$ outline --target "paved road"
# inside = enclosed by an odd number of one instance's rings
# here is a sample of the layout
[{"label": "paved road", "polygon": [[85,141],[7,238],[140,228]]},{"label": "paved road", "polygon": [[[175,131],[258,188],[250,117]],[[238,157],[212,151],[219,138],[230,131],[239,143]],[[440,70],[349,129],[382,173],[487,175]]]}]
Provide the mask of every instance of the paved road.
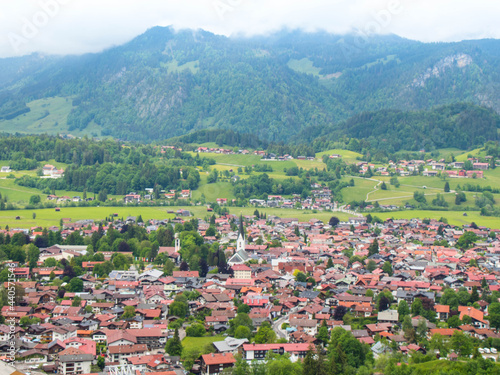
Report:
[{"label": "paved road", "polygon": [[31,364],[19,363],[15,363],[14,366],[19,372],[26,374],[28,372],[32,374],[30,375],[45,375],[45,373],[37,369],[32,369],[29,367],[34,366],[50,364],[54,364],[54,362],[49,362],[47,363],[37,364],[29,363]]},{"label": "paved road", "polygon": [[186,337],[186,332],[184,328],[180,328],[179,331],[179,337],[181,341]]},{"label": "paved road", "polygon": [[286,316],[280,318],[272,324],[273,328],[273,329],[276,334],[277,334],[278,338],[286,338],[286,333],[281,329],[281,325],[286,321],[288,317]]}]

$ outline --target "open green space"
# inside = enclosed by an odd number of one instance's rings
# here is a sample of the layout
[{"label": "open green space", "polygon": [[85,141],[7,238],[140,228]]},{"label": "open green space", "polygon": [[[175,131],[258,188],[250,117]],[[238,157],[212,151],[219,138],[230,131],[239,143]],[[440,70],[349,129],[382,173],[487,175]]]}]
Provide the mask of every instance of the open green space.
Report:
[{"label": "open green space", "polygon": [[90,135],[91,136],[100,136],[101,132],[101,128],[93,122],[83,130],[74,129],[70,132],[68,129],[67,118],[73,107],[71,97],[50,97],[29,102],[27,105],[30,109],[30,111],[10,120],[0,120],[0,131],[12,133],[14,128],[16,133],[33,134],[49,134],[53,135],[70,133],[76,136]]},{"label": "open green space", "polygon": [[223,198],[234,199],[234,195],[232,189],[232,184],[229,182],[218,182],[210,184],[206,183],[206,176],[202,176],[202,180],[205,180],[205,184],[200,184],[200,187],[196,190],[192,192],[192,198],[198,200],[204,195],[206,202],[215,202],[217,198]]},{"label": "open green space", "polygon": [[300,160],[296,159],[292,161],[300,168],[307,169],[311,169],[318,168],[318,170],[323,170],[321,169],[326,168],[326,165],[323,163],[321,158],[316,158],[313,160]]},{"label": "open green space", "polygon": [[346,161],[347,162],[355,162],[360,161],[356,158],[362,158],[363,155],[359,153],[347,150],[339,149],[331,149],[333,150],[329,150],[321,152],[316,154],[316,158],[320,158],[320,159],[324,156],[322,155],[327,155],[338,154],[342,156],[342,160]]},{"label": "open green space", "polygon": [[[200,157],[206,157],[215,160],[219,164],[227,164],[232,165],[237,167],[240,166],[251,166],[255,164],[260,162],[261,156],[250,154],[251,155],[237,154],[230,154],[208,153],[200,153]],[[189,152],[192,156],[196,156],[196,152]]]},{"label": "open green space", "polygon": [[483,148],[478,148],[473,150],[467,151],[462,151],[460,154],[455,156],[455,160],[458,161],[465,161],[468,159],[469,155],[474,156],[482,156],[482,157],[486,156],[486,154],[483,150]]},{"label": "open green space", "polygon": [[[24,228],[39,226],[42,227],[59,226],[61,218],[69,218],[73,221],[86,219],[101,220],[116,213],[120,219],[122,216],[124,219],[129,216],[137,216],[141,215],[144,220],[153,219],[163,219],[174,218],[176,215],[167,213],[167,210],[177,211],[178,207],[135,207],[129,206],[127,207],[61,207],[59,212],[52,209],[16,210],[0,211],[0,226],[4,228],[6,224],[11,228],[17,227]],[[33,220],[33,213],[37,215]],[[16,217],[21,217],[17,221]]]},{"label": "open green space", "polygon": [[456,148],[442,148],[436,150],[441,158],[445,158],[450,155],[458,156],[464,153],[464,150],[463,150]]},{"label": "open green space", "polygon": [[177,60],[173,60],[167,63],[163,63],[161,64],[162,66],[167,68],[168,73],[179,73],[187,69],[191,71],[191,73],[196,74],[199,70],[199,61],[197,60],[188,62],[184,64],[179,65]]},{"label": "open green space", "polygon": [[193,337],[185,337],[182,341],[183,351],[188,352],[194,350],[203,351],[206,346],[211,343],[219,341],[223,341],[226,337],[218,335],[220,336]]},{"label": "open green space", "polygon": [[365,201],[366,197],[369,192],[373,191],[378,182],[370,179],[361,178],[349,176],[345,176],[342,180],[347,182],[354,178],[354,187],[347,187],[341,190],[343,201],[347,203],[354,201]]},{"label": "open green space", "polygon": [[311,74],[317,77],[321,77],[320,73],[321,69],[322,68],[314,67],[313,63],[314,62],[307,58],[303,58],[299,60],[295,59],[290,59],[287,64],[289,68],[297,72],[307,74]]},{"label": "open green space", "polygon": [[[372,216],[377,216],[384,220],[388,218],[401,219],[408,219],[417,218],[422,219],[426,218],[435,219],[439,219],[442,217],[446,217],[450,225],[461,226],[473,222],[480,226],[484,226],[496,229],[500,229],[500,218],[494,217],[481,216],[479,211],[435,211],[413,210],[408,210],[406,211],[382,212],[372,213]],[[468,216],[462,216],[465,212]]]},{"label": "open green space", "polygon": [[465,184],[478,185],[482,187],[489,186],[493,188],[500,186],[500,168],[496,168],[496,169],[485,171],[484,178],[449,178],[443,179],[439,177],[416,176],[398,177],[400,184],[404,185],[427,186],[427,187],[444,188],[445,183],[448,182],[451,189],[456,189],[457,185],[464,186]]},{"label": "open green space", "polygon": [[15,184],[14,179],[6,178],[2,176],[0,179],[0,192],[3,197],[7,196],[9,202],[17,203],[21,205],[28,203],[31,196],[34,195],[39,195],[44,201],[47,195],[41,193],[41,191],[33,188],[24,187],[19,185]]},{"label": "open green space", "polygon": [[[318,219],[324,222],[328,222],[332,216],[337,216],[341,221],[346,220],[353,215],[340,212],[330,212],[320,211],[314,212],[311,210],[302,210],[279,208],[244,207],[228,207],[230,215],[231,214],[247,216],[253,215],[256,209],[261,213],[265,213],[267,217],[272,216],[277,216],[283,218],[296,218],[301,222],[305,222],[314,219]],[[212,215],[212,213],[207,211],[206,206],[191,206],[185,208],[192,212],[195,217],[203,218],[208,215]]]},{"label": "open green space", "polygon": [[[31,195],[39,195],[44,203],[48,194],[43,194],[40,190],[33,188],[25,187],[18,185],[14,182],[14,179],[6,178],[6,176],[0,176],[0,192],[3,197],[8,197],[8,202],[16,204],[19,206],[25,206],[29,202]],[[83,193],[81,192],[72,191],[56,190],[54,195],[61,196],[66,196],[71,197],[78,196],[82,197]],[[27,174],[33,176],[37,173],[33,171],[20,171],[13,174],[17,177]],[[116,199],[123,197],[116,195],[108,195],[108,198]],[[89,197],[93,195],[92,193],[87,193]]]}]

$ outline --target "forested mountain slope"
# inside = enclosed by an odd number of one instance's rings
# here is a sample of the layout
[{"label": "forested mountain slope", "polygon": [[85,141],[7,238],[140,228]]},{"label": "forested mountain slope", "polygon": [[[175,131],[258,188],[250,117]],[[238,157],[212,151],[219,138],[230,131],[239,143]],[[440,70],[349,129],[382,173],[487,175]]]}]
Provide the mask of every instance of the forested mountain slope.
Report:
[{"label": "forested mountain slope", "polygon": [[[59,129],[61,122],[51,117],[50,108],[33,120],[27,114],[31,102],[38,99],[56,97],[68,98],[67,112],[62,111],[62,122],[69,133],[76,130],[99,129],[100,134],[128,140],[150,141],[183,135],[200,129],[219,128],[252,134],[266,141],[286,141],[305,130],[322,133],[326,128],[338,131],[343,121],[361,113],[383,110],[418,110],[461,102],[468,102],[500,110],[500,41],[490,40],[427,44],[403,39],[396,36],[372,36],[361,43],[353,36],[338,36],[325,33],[306,33],[298,31],[282,31],[269,36],[249,38],[229,38],[202,31],[187,31],[175,32],[170,28],[155,27],[124,45],[96,54],[60,57],[35,55],[12,59],[0,59],[0,127],[5,130],[14,127],[29,133],[27,121],[38,122],[41,129]],[[370,137],[375,136],[352,129],[344,134],[351,136]],[[384,111],[376,117],[381,121],[394,120],[387,118]],[[431,126],[422,126],[421,131],[431,131]],[[484,137],[490,139],[491,132]]]}]

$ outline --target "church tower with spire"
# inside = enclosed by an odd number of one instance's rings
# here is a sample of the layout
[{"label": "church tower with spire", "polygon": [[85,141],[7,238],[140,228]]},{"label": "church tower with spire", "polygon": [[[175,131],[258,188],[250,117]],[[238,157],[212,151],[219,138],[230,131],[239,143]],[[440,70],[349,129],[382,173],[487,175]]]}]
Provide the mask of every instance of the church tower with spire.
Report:
[{"label": "church tower with spire", "polygon": [[243,220],[241,214],[240,216],[239,231],[237,241],[237,246],[236,251],[233,255],[228,261],[227,263],[230,267],[236,264],[243,264],[249,260],[250,258],[245,249],[245,233],[243,225]]},{"label": "church tower with spire", "polygon": [[237,247],[236,252],[238,252],[241,250],[245,251],[245,234],[243,224],[243,220],[241,215],[240,214],[239,231],[239,232],[237,240]]}]

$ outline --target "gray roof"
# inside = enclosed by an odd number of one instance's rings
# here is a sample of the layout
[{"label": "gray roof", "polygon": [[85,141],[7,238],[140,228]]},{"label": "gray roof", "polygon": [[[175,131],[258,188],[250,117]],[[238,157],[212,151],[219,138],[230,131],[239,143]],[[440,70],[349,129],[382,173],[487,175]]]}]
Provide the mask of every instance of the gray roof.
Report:
[{"label": "gray roof", "polygon": [[246,251],[244,250],[240,250],[232,256],[228,261],[228,263],[243,263],[249,260],[250,258]]},{"label": "gray roof", "polygon": [[377,354],[381,354],[389,349],[388,348],[388,347],[380,341],[378,342],[376,342],[371,348],[372,351]]},{"label": "gray roof", "polygon": [[94,357],[92,354],[78,354],[76,355],[63,355],[59,356],[59,361],[62,362],[77,362],[92,361]]},{"label": "gray roof", "polygon": [[237,349],[242,345],[249,342],[247,339],[238,339],[231,337],[227,337],[224,341],[220,341],[216,342],[213,343],[218,352],[228,352],[233,351]]},{"label": "gray roof", "polygon": [[302,298],[314,299],[315,298],[321,293],[319,292],[313,291],[309,291],[307,290],[300,293],[299,297]]},{"label": "gray roof", "polygon": [[159,270],[155,269],[144,272],[140,276],[139,274],[139,278],[148,277],[148,276],[151,277],[158,279],[159,278],[163,275],[163,272]]}]

